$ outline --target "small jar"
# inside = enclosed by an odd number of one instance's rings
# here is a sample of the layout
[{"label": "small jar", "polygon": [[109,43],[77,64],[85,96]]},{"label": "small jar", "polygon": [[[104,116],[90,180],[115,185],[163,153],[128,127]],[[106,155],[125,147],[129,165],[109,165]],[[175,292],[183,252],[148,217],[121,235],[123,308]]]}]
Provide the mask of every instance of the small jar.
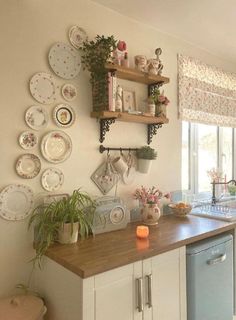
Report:
[{"label": "small jar", "polygon": [[153,116],[155,116],[156,110],[156,108],[155,103],[148,103],[148,113],[152,115]]}]

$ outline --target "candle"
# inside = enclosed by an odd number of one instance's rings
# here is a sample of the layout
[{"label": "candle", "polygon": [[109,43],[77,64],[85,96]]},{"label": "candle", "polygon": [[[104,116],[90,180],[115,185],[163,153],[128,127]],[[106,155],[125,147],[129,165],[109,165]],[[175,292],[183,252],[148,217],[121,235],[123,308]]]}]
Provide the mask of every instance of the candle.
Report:
[{"label": "candle", "polygon": [[149,230],[148,226],[140,225],[141,226],[137,226],[136,231],[136,236],[141,239],[146,239],[149,235]]}]

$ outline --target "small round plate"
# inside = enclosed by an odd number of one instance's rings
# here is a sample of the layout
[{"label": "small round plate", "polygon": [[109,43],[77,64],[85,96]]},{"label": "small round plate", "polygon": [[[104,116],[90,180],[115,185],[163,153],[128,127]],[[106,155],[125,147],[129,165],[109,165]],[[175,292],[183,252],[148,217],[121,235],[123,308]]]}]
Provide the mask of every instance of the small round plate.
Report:
[{"label": "small round plate", "polygon": [[62,87],[62,91],[61,91],[63,98],[67,101],[73,101],[77,96],[77,90],[75,86],[71,84],[66,84]]},{"label": "small round plate", "polygon": [[56,168],[47,168],[43,173],[41,178],[41,182],[44,189],[51,192],[59,190],[63,184],[64,180],[64,176],[61,170],[60,170]]},{"label": "small round plate", "polygon": [[55,43],[51,48],[49,52],[49,63],[52,69],[55,73],[57,75],[62,78],[67,79],[72,79],[76,77],[80,71],[81,67],[81,59],[79,54],[78,51],[68,45],[64,43]]},{"label": "small round plate", "polygon": [[41,151],[44,158],[48,161],[52,163],[60,163],[65,161],[70,156],[72,149],[72,143],[71,138],[64,132],[59,130],[57,131],[52,131],[45,135],[42,140],[41,145]]},{"label": "small round plate", "polygon": [[64,127],[64,128],[69,127],[74,123],[75,119],[75,115],[74,111],[72,107],[66,104],[58,104],[54,109],[53,114],[53,118],[57,126]]},{"label": "small round plate", "polygon": [[33,129],[36,130],[40,130],[46,128],[48,124],[49,118],[47,111],[43,108],[39,106],[33,106],[28,109],[27,110],[25,116],[25,120],[28,126]]},{"label": "small round plate", "polygon": [[42,72],[36,74],[31,78],[30,83],[30,91],[34,99],[39,102],[45,104],[50,104],[56,101],[56,93],[58,88],[57,87],[54,78],[50,74]]},{"label": "small round plate", "polygon": [[38,138],[35,134],[35,133],[30,131],[26,131],[22,133],[21,133],[19,137],[19,142],[20,146],[24,149],[33,149],[38,143]]},{"label": "small round plate", "polygon": [[76,49],[80,49],[82,46],[84,41],[85,42],[88,38],[88,37],[84,29],[79,27],[75,25],[76,26],[72,26],[69,31],[69,38],[70,42]]},{"label": "small round plate", "polygon": [[39,173],[41,169],[41,164],[40,160],[36,155],[32,154],[23,154],[23,155],[19,157],[16,163],[16,171],[19,176],[25,179],[31,179],[37,176]]},{"label": "small round plate", "polygon": [[19,184],[11,184],[6,187],[1,191],[0,196],[0,216],[7,220],[11,220],[15,221],[24,219],[30,214],[34,204],[34,197],[32,189],[25,185]]}]

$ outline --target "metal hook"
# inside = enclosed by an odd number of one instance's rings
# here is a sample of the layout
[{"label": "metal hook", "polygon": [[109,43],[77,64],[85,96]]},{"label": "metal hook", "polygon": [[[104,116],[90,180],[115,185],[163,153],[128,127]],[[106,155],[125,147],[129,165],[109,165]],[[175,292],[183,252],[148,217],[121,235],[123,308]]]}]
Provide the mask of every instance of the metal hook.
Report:
[{"label": "metal hook", "polygon": [[110,148],[107,148],[107,156],[109,156],[110,152]]},{"label": "metal hook", "polygon": [[121,147],[120,148],[120,155],[123,156],[123,151]]}]

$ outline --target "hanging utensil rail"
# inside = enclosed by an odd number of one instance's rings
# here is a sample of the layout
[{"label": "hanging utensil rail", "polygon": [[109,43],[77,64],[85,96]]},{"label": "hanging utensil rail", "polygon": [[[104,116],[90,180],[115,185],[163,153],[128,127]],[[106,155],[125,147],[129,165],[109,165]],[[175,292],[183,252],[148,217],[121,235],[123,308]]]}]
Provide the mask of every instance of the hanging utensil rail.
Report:
[{"label": "hanging utensil rail", "polygon": [[136,151],[139,149],[137,148],[127,148],[119,147],[121,148],[115,147],[105,147],[102,145],[100,145],[99,149],[100,153],[102,153],[106,151],[119,151],[121,152],[126,151],[130,152],[132,151]]}]

